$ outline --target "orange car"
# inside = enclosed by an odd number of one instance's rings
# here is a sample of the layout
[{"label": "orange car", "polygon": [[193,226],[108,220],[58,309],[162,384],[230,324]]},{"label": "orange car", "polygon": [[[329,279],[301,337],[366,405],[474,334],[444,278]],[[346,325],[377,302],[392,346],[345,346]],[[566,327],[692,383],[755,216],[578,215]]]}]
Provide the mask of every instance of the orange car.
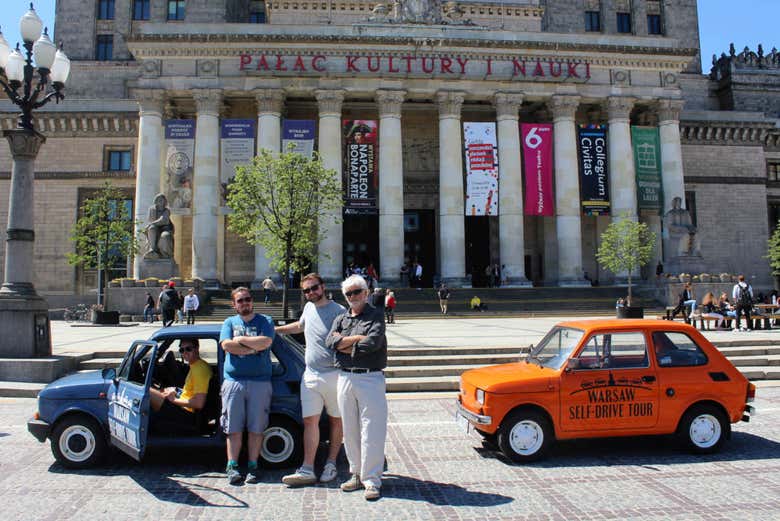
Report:
[{"label": "orange car", "polygon": [[705,338],[692,326],[663,320],[611,320],[562,321],[551,330],[523,361],[469,370],[461,375],[456,420],[468,431],[472,426],[488,441],[496,444],[507,457],[517,462],[533,461],[543,457],[556,439],[590,438],[675,433],[695,453],[716,452],[730,434],[730,424],[748,420],[754,408],[746,403],[754,400],[755,387]]}]

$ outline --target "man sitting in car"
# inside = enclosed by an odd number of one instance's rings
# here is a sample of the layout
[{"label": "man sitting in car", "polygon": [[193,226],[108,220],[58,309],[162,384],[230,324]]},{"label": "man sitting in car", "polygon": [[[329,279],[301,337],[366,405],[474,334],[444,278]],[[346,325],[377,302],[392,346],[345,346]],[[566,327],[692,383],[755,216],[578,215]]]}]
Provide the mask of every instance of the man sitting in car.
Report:
[{"label": "man sitting in car", "polygon": [[195,428],[195,412],[201,409],[205,406],[212,370],[208,363],[201,359],[199,353],[199,343],[197,339],[181,339],[179,350],[185,362],[189,364],[189,369],[183,388],[168,387],[162,390],[151,388],[151,406],[154,412],[152,417],[154,422],[163,422],[187,428]]}]

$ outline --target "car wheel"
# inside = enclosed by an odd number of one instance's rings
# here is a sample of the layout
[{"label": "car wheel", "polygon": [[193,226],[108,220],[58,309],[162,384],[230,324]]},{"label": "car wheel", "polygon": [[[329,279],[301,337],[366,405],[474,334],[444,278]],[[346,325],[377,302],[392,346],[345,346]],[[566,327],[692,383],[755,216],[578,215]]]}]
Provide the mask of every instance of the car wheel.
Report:
[{"label": "car wheel", "polygon": [[295,467],[301,463],[303,455],[303,445],[302,428],[298,423],[289,417],[273,415],[269,421],[269,425],[265,431],[260,456],[264,463],[264,467],[273,469]]},{"label": "car wheel", "polygon": [[678,434],[683,444],[694,453],[705,454],[717,452],[722,446],[730,431],[730,424],[720,409],[712,405],[697,405],[688,410],[683,417],[679,427]]},{"label": "car wheel", "polygon": [[502,424],[498,434],[498,446],[505,455],[513,461],[521,463],[535,461],[543,458],[554,441],[554,434],[548,419],[545,415],[531,410],[518,410],[509,414]]},{"label": "car wheel", "polygon": [[105,457],[107,446],[104,431],[96,421],[87,415],[75,415],[68,417],[57,423],[52,432],[51,441],[51,449],[56,460],[65,467],[75,469],[89,468],[96,465]]}]

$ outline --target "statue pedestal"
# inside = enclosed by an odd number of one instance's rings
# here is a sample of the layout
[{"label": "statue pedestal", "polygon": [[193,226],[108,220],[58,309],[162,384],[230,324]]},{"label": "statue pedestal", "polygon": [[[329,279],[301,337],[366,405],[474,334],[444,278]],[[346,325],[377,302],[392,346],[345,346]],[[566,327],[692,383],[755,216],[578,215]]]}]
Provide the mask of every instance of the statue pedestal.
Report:
[{"label": "statue pedestal", "polygon": [[705,263],[702,256],[676,256],[663,260],[664,272],[676,275],[683,273],[687,273],[691,275],[696,275],[705,271]]},{"label": "statue pedestal", "polygon": [[0,292],[0,331],[4,331],[0,338],[0,357],[7,358],[30,358],[51,356],[50,325],[48,315],[48,306],[47,301],[37,295],[4,295]]},{"label": "statue pedestal", "polygon": [[140,261],[140,278],[142,279],[149,278],[168,279],[179,275],[179,267],[173,259],[146,259],[142,258]]}]

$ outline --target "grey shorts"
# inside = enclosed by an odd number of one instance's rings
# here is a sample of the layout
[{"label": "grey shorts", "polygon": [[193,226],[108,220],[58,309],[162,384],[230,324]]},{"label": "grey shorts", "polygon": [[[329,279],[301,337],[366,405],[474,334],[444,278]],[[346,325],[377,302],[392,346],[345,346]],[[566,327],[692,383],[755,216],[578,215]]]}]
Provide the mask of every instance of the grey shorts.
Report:
[{"label": "grey shorts", "polygon": [[261,434],[267,428],[272,394],[272,385],[270,381],[259,381],[243,380],[237,381],[225,380],[221,386],[222,412],[220,422],[223,432],[227,434],[239,433],[245,430],[252,433]]}]

